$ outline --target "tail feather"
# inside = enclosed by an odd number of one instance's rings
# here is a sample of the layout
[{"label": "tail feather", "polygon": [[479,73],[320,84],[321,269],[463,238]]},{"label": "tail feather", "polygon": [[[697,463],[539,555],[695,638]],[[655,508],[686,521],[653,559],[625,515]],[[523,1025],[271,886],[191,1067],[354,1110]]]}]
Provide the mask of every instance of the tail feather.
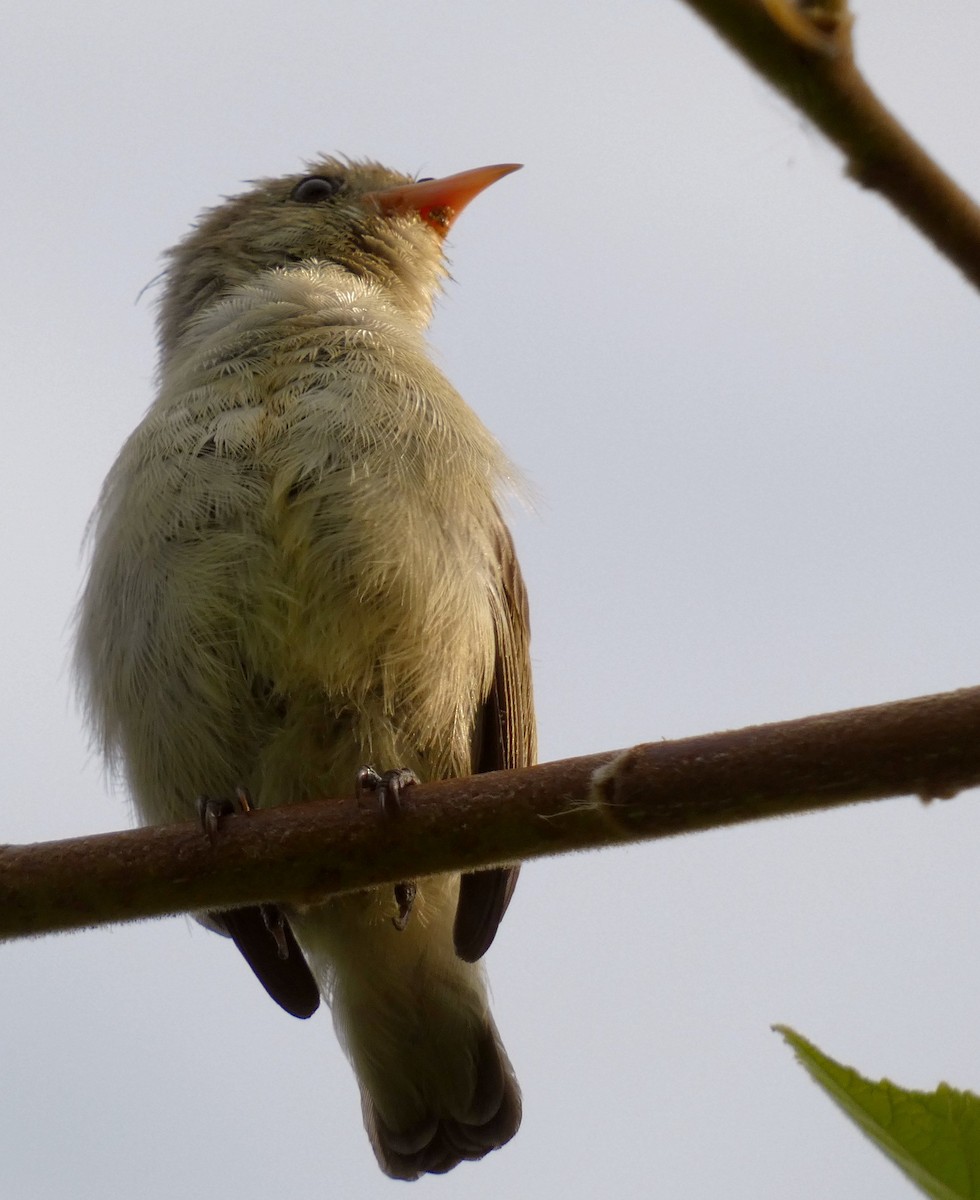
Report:
[{"label": "tail feather", "polygon": [[404,929],[395,929],[390,918],[395,910],[391,889],[353,894],[289,917],[332,1011],[335,1027],[359,1082],[366,1130],[382,1171],[394,1179],[413,1180],[426,1173],[445,1173],[462,1161],[479,1159],[513,1138],[521,1122],[521,1097],[517,1081],[490,1013],[483,965],[460,959],[453,944],[453,924],[458,893],[458,876],[438,876],[421,880],[412,915]]},{"label": "tail feather", "polygon": [[392,1179],[414,1180],[427,1173],[440,1174],[447,1172],[463,1161],[476,1161],[508,1142],[518,1130],[522,1113],[521,1095],[514,1072],[501,1044],[494,1023],[488,1018],[478,1057],[478,1067],[470,1110],[464,1118],[430,1112],[424,1120],[409,1130],[393,1130],[382,1119],[369,1092],[362,1086],[362,1106],[366,1130],[381,1169]]}]

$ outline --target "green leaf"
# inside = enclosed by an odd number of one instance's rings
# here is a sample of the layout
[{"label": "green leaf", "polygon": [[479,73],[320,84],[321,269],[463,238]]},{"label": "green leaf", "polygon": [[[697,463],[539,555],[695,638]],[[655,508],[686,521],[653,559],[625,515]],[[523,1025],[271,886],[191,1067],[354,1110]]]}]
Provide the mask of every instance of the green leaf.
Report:
[{"label": "green leaf", "polygon": [[885,1080],[875,1083],[861,1077],[856,1071],[836,1062],[787,1026],[773,1026],[791,1046],[813,1079],[825,1090],[870,1139],[894,1161],[925,1194],[938,1200],[980,1200],[980,1096],[941,1084],[932,1093],[907,1091]]}]

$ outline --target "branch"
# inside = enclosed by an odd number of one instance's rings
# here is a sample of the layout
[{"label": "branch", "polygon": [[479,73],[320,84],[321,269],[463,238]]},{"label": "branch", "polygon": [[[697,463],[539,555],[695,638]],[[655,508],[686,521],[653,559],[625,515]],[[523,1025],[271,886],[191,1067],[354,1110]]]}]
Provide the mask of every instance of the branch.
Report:
[{"label": "branch", "polygon": [[190,911],[269,901],[310,902],[332,894],[453,869],[465,869],[690,832],[904,794],[946,798],[980,781],[980,687],[934,696],[583,757],[531,768],[417,786],[401,818],[383,821],[375,807],[350,800],[317,801],[226,820],[213,850],[196,822],[35,845],[0,847],[0,939]]},{"label": "branch", "polygon": [[686,0],[718,33],[836,144],[846,157],[848,174],[862,185],[880,192],[976,285],[980,287],[980,209],[905,130],[875,96],[855,64],[851,39],[852,18],[843,0],[727,0]]}]

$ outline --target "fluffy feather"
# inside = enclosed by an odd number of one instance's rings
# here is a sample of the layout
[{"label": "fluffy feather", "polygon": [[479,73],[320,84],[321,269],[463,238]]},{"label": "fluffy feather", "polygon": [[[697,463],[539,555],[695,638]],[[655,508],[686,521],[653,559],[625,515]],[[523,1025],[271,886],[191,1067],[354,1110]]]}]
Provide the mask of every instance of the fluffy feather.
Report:
[{"label": "fluffy feather", "polygon": [[[265,181],[209,213],[171,255],[162,313],[159,394],[107,478],[93,526],[91,571],[80,608],[76,659],[90,720],[106,756],[124,773],[144,823],[186,821],[202,793],[224,797],[244,785],[259,807],[348,794],[359,766],[408,767],[427,780],[531,762],[535,751],[524,592],[496,499],[513,474],[497,443],[431,361],[422,335],[445,268],[440,236],[414,212],[383,213],[361,197],[408,180],[374,164],[324,159],[310,168],[337,189],[320,205],[292,198],[301,176]],[[520,1092],[489,1012],[484,972],[475,962],[492,939],[516,879],[504,871],[493,887],[448,876],[422,880],[408,928],[396,931],[391,890],[365,892],[287,916],[359,1078],[368,1133],[382,1168],[397,1179],[444,1171],[506,1142],[520,1122]],[[249,958],[260,977],[272,959],[260,949]],[[300,997],[307,966],[293,958]]]}]

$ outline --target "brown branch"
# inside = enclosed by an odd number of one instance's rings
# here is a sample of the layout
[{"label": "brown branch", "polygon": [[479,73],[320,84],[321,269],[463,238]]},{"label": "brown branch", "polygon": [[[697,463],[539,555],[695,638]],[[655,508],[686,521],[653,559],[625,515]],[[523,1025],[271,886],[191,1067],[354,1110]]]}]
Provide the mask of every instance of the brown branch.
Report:
[{"label": "brown branch", "polygon": [[946,694],[573,759],[532,768],[418,786],[400,819],[383,821],[373,806],[361,807],[354,801],[320,801],[228,819],[213,850],[196,822],[29,846],[0,846],[0,939],[188,911],[273,900],[307,901],[330,894],[451,869],[470,868],[683,833],[904,794],[946,798],[980,781],[980,687]]},{"label": "brown branch", "polygon": [[718,33],[836,144],[847,158],[848,172],[857,182],[883,195],[974,283],[980,287],[980,208],[931,158],[881,103],[856,66],[851,43],[852,20],[844,0],[723,0],[686,0]]}]

